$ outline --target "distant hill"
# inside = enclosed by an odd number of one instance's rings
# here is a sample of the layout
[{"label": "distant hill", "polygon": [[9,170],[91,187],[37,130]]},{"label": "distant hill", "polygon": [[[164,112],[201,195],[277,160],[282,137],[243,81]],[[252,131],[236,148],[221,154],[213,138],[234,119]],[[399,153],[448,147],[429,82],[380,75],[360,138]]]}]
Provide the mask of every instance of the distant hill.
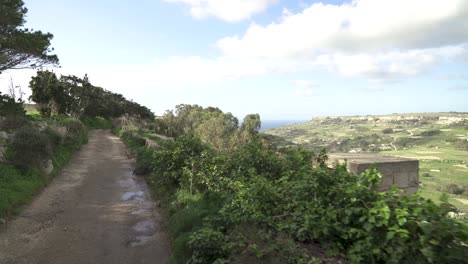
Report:
[{"label": "distant hill", "polygon": [[[468,126],[468,113],[461,113],[452,112],[448,113],[414,113],[383,115],[349,116],[317,117],[308,122],[297,124],[293,124],[268,130],[262,132],[281,146],[298,144],[315,151],[326,147],[330,151],[359,152],[363,151],[374,152],[403,149],[418,145],[432,144],[439,145],[441,139],[445,140],[444,147],[447,142],[454,148],[467,150],[466,139],[465,130]],[[429,130],[453,129],[449,131],[429,132]]]}]

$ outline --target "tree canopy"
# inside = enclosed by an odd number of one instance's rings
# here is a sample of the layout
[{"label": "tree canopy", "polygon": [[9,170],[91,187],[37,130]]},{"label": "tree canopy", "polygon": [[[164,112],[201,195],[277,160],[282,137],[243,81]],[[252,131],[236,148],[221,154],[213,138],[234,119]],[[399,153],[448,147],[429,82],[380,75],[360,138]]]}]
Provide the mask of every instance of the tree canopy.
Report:
[{"label": "tree canopy", "polygon": [[59,78],[52,71],[38,71],[36,76],[34,76],[30,82],[30,87],[32,91],[31,99],[38,104],[41,114],[45,116],[50,116],[51,114],[66,115],[78,118],[91,117],[97,117],[110,118],[119,117],[125,114],[144,119],[153,119],[154,115],[149,109],[135,102],[126,99],[123,95],[114,93],[93,85],[89,81],[88,77],[81,78],[71,75],[63,75]]},{"label": "tree canopy", "polygon": [[217,150],[227,150],[235,148],[239,145],[247,142],[255,136],[260,128],[261,122],[259,114],[249,114],[244,118],[244,122],[240,128],[239,123],[237,118],[230,113],[225,113],[217,107],[204,107],[197,105],[180,104],[175,107],[175,111],[168,111],[161,117],[156,120],[156,131],[161,134],[171,137],[190,136],[198,137],[202,142],[207,143]]},{"label": "tree canopy", "polygon": [[28,11],[22,0],[2,0],[0,3],[0,74],[4,71],[10,69],[38,68],[47,65],[58,65],[59,60],[57,55],[51,54],[54,50],[51,46],[51,41],[54,36],[50,33],[44,33],[40,31],[36,31],[32,29],[24,28],[26,12]]}]

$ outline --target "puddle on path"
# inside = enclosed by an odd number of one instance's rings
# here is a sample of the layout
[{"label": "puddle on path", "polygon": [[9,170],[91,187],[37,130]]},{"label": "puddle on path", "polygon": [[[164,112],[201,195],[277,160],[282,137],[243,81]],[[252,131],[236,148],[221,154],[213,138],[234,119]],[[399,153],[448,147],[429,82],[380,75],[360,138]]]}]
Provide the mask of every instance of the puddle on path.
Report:
[{"label": "puddle on path", "polygon": [[134,241],[130,243],[130,247],[142,246],[143,245],[151,241],[155,240],[155,237],[153,236],[136,236]]},{"label": "puddle on path", "polygon": [[139,215],[147,213],[149,213],[149,210],[145,209],[138,209],[140,210],[133,211],[129,214],[134,215]]},{"label": "puddle on path", "polygon": [[146,234],[154,232],[155,226],[155,225],[154,221],[150,220],[147,220],[139,222],[132,228],[137,232],[140,233],[144,233]]},{"label": "puddle on path", "polygon": [[131,211],[126,213],[133,219],[134,224],[129,231],[129,240],[127,245],[130,247],[135,247],[142,246],[157,239],[159,227],[155,221],[153,213],[153,203],[147,194],[147,189],[143,180],[132,176],[128,178],[122,178],[116,182],[125,192],[120,196],[120,200],[125,201],[125,203],[132,207]]},{"label": "puddle on path", "polygon": [[142,201],[146,200],[144,198],[144,192],[142,191],[137,191],[133,192],[128,192],[124,193],[121,197],[121,200],[126,201],[133,200]]},{"label": "puddle on path", "polygon": [[135,181],[132,179],[128,179],[126,180],[120,180],[118,181],[119,185],[123,188],[135,188],[136,186]]}]

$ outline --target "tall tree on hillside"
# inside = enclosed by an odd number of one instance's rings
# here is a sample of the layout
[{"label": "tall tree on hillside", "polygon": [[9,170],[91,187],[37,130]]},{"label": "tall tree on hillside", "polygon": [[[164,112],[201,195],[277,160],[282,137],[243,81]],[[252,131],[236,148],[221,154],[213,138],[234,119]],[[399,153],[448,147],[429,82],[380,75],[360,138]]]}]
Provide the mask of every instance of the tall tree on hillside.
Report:
[{"label": "tall tree on hillside", "polygon": [[49,116],[58,109],[57,104],[54,99],[60,95],[55,94],[60,92],[59,80],[58,79],[54,72],[48,71],[38,71],[36,76],[32,77],[29,86],[31,88],[32,94],[30,98],[32,100],[39,105],[39,110],[43,116]]},{"label": "tall tree on hillside", "polygon": [[244,117],[241,129],[242,130],[252,135],[257,134],[261,127],[261,123],[260,116],[259,114],[249,114]]},{"label": "tall tree on hillside", "polygon": [[24,28],[26,12],[28,11],[22,0],[0,0],[0,75],[3,71],[11,69],[37,68],[46,65],[58,65],[59,60],[56,55],[50,53],[54,50],[50,46],[53,35],[49,33],[44,33],[40,31],[35,31],[31,29]]}]

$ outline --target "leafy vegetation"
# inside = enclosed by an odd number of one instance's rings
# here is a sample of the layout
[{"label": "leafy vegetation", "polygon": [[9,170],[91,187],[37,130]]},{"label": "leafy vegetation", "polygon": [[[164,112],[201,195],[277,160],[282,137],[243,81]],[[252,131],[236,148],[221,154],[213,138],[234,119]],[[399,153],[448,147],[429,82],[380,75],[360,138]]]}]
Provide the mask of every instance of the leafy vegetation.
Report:
[{"label": "leafy vegetation", "polygon": [[38,71],[36,76],[34,76],[30,82],[30,87],[32,91],[31,99],[38,104],[41,115],[48,117],[52,115],[67,115],[75,118],[86,119],[100,117],[107,119],[116,118],[126,114],[132,116],[144,119],[153,119],[154,115],[149,109],[135,102],[128,100],[120,94],[113,93],[100,87],[93,86],[86,75],[82,79],[75,76],[62,76],[58,79],[54,72],[46,71]]},{"label": "leafy vegetation", "polygon": [[[49,127],[42,131],[30,124],[17,130],[14,136],[7,146],[7,162],[0,164],[0,218],[6,217],[15,213],[19,206],[27,202],[41,189],[45,186],[50,178],[55,175],[80,147],[84,143],[87,141],[87,130],[81,122],[75,119],[62,119],[54,122],[56,126]],[[41,170],[41,164],[49,159],[52,159],[53,169],[50,175],[44,174]],[[59,127],[65,128],[61,131],[67,131],[66,135],[62,135],[53,129]]]},{"label": "leafy vegetation", "polygon": [[209,144],[217,150],[221,150],[232,149],[241,144],[248,141],[252,136],[257,134],[260,128],[261,123],[259,114],[251,114],[246,116],[241,127],[239,127],[239,120],[230,113],[224,113],[218,108],[210,107],[204,108],[197,105],[190,105],[182,104],[176,106],[175,111],[168,111],[161,117],[157,119],[154,125],[154,129],[156,133],[170,137],[185,136],[195,137],[199,138],[202,142]]},{"label": "leafy vegetation", "polygon": [[325,148],[330,152],[378,152],[385,155],[392,155],[420,160],[420,175],[428,174],[432,177],[420,177],[420,194],[437,202],[441,194],[446,193],[450,202],[464,212],[468,212],[468,197],[466,192],[454,192],[452,188],[445,188],[452,184],[459,186],[468,186],[468,170],[466,166],[468,161],[468,130],[464,118],[468,118],[468,113],[415,113],[411,114],[398,114],[383,116],[364,116],[317,118],[302,124],[297,124],[265,131],[261,134],[273,141],[279,147],[300,146],[313,151]]},{"label": "leafy vegetation", "polygon": [[25,127],[17,130],[11,142],[8,146],[9,151],[8,160],[10,160],[12,164],[22,169],[39,169],[42,162],[49,160],[52,154],[52,145],[50,140],[46,133],[42,133],[38,130],[32,127]]},{"label": "leafy vegetation", "polygon": [[[193,134],[180,133],[174,140],[157,139],[158,148],[145,148],[145,131],[122,132],[121,136],[135,152],[138,161],[143,160],[149,167],[150,174],[146,178],[170,213],[169,227],[173,240],[174,263],[318,263],[322,261],[332,263],[461,263],[465,261],[468,239],[467,226],[449,217],[447,213],[457,210],[443,198],[440,205],[419,196],[402,197],[396,189],[383,193],[375,190],[382,176],[373,168],[360,175],[350,175],[342,165],[333,170],[325,168],[326,153],[322,152],[316,156],[311,152],[300,147],[277,149],[261,136],[255,135],[244,141],[240,141],[232,148],[221,149]],[[178,131],[193,130],[192,122],[186,122],[188,128],[181,126]],[[311,166],[314,159],[317,167]]]},{"label": "leafy vegetation", "polygon": [[53,35],[49,33],[44,33],[40,31],[35,31],[31,29],[24,28],[25,18],[28,11],[22,0],[3,0],[0,4],[0,72],[10,69],[37,68],[46,65],[58,65],[58,57],[50,53],[54,50],[50,46]]}]

